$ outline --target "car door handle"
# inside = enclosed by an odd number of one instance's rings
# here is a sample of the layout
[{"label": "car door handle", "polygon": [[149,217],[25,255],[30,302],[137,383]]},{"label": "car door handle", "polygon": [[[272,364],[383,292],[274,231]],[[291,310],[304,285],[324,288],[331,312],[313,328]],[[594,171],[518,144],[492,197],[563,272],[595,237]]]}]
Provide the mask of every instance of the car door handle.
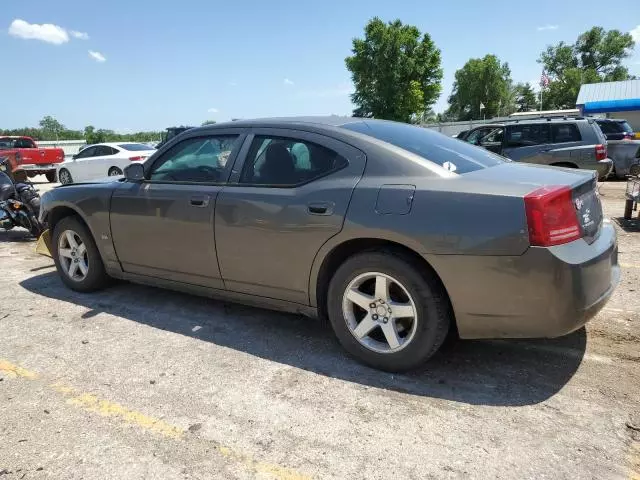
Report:
[{"label": "car door handle", "polygon": [[199,196],[195,196],[191,197],[190,202],[191,206],[203,208],[208,206],[209,204],[210,197],[207,195],[203,195]]},{"label": "car door handle", "polygon": [[315,202],[307,204],[307,209],[308,213],[315,215],[332,215],[334,207],[334,202]]}]

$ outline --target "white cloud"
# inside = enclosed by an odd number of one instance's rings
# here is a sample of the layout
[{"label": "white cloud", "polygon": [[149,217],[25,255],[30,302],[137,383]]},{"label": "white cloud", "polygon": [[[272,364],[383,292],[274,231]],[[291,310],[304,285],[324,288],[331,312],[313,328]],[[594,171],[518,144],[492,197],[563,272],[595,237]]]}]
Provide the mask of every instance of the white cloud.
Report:
[{"label": "white cloud", "polygon": [[538,25],[537,30],[540,31],[556,30],[560,27],[557,25],[545,24],[547,25],[539,26]]},{"label": "white cloud", "polygon": [[237,82],[233,81],[230,81],[228,84],[233,87],[237,86]]},{"label": "white cloud", "polygon": [[32,24],[20,19],[15,19],[11,24],[8,31],[9,35],[19,38],[26,39],[34,39],[57,45],[63,44],[69,42],[69,36],[66,30],[59,26],[52,24]]},{"label": "white cloud", "polygon": [[87,40],[89,39],[89,35],[85,32],[83,32],[71,30],[69,33],[72,37],[77,38],[75,39]]},{"label": "white cloud", "polygon": [[88,52],[90,57],[92,58],[96,61],[100,63],[102,63],[106,61],[106,59],[103,54],[100,53],[100,52],[89,50]]},{"label": "white cloud", "polygon": [[636,43],[640,43],[640,25],[637,26],[629,32],[632,35],[633,39]]},{"label": "white cloud", "polygon": [[216,108],[214,108],[212,107],[207,110],[208,113],[217,113],[220,111]]},{"label": "white cloud", "polygon": [[284,80],[284,84],[287,85],[294,85],[294,82],[288,78],[285,78]]}]

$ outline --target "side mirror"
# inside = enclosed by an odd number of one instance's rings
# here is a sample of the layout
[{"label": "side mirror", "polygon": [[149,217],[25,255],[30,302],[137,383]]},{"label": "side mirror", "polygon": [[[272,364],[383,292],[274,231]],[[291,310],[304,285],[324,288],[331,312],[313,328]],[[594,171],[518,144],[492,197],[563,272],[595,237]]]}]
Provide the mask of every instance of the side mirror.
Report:
[{"label": "side mirror", "polygon": [[71,159],[75,161],[78,155],[76,154],[74,155],[73,156],[72,154]]},{"label": "side mirror", "polygon": [[132,182],[140,182],[144,181],[144,169],[142,164],[138,163],[133,163],[129,165],[124,169],[124,175],[126,180]]}]

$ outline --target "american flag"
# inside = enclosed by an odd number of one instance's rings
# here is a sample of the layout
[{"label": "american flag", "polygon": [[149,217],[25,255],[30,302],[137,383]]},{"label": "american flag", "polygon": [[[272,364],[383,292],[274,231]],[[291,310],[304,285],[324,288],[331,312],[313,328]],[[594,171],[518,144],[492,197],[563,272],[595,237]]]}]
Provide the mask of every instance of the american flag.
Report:
[{"label": "american flag", "polygon": [[545,71],[543,70],[540,81],[540,86],[543,87],[543,88],[548,86],[550,81],[550,80]]}]

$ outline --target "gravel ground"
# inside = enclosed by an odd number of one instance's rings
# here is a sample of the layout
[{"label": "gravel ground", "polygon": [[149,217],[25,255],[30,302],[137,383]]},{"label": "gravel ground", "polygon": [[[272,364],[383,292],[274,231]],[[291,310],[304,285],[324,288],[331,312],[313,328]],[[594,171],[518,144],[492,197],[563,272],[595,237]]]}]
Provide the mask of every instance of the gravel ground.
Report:
[{"label": "gravel ground", "polygon": [[[274,478],[293,480],[312,478],[386,479],[494,478],[515,479],[640,479],[640,227],[635,221],[618,223],[623,280],[607,307],[582,330],[561,339],[538,341],[459,341],[447,346],[422,371],[404,375],[383,374],[348,359],[329,332],[312,320],[123,283],[99,294],[81,295],[62,287],[50,260],[32,253],[34,245],[20,230],[0,233],[0,477],[11,479]],[[606,214],[615,221],[623,213],[624,182],[608,182],[601,186]]]}]

